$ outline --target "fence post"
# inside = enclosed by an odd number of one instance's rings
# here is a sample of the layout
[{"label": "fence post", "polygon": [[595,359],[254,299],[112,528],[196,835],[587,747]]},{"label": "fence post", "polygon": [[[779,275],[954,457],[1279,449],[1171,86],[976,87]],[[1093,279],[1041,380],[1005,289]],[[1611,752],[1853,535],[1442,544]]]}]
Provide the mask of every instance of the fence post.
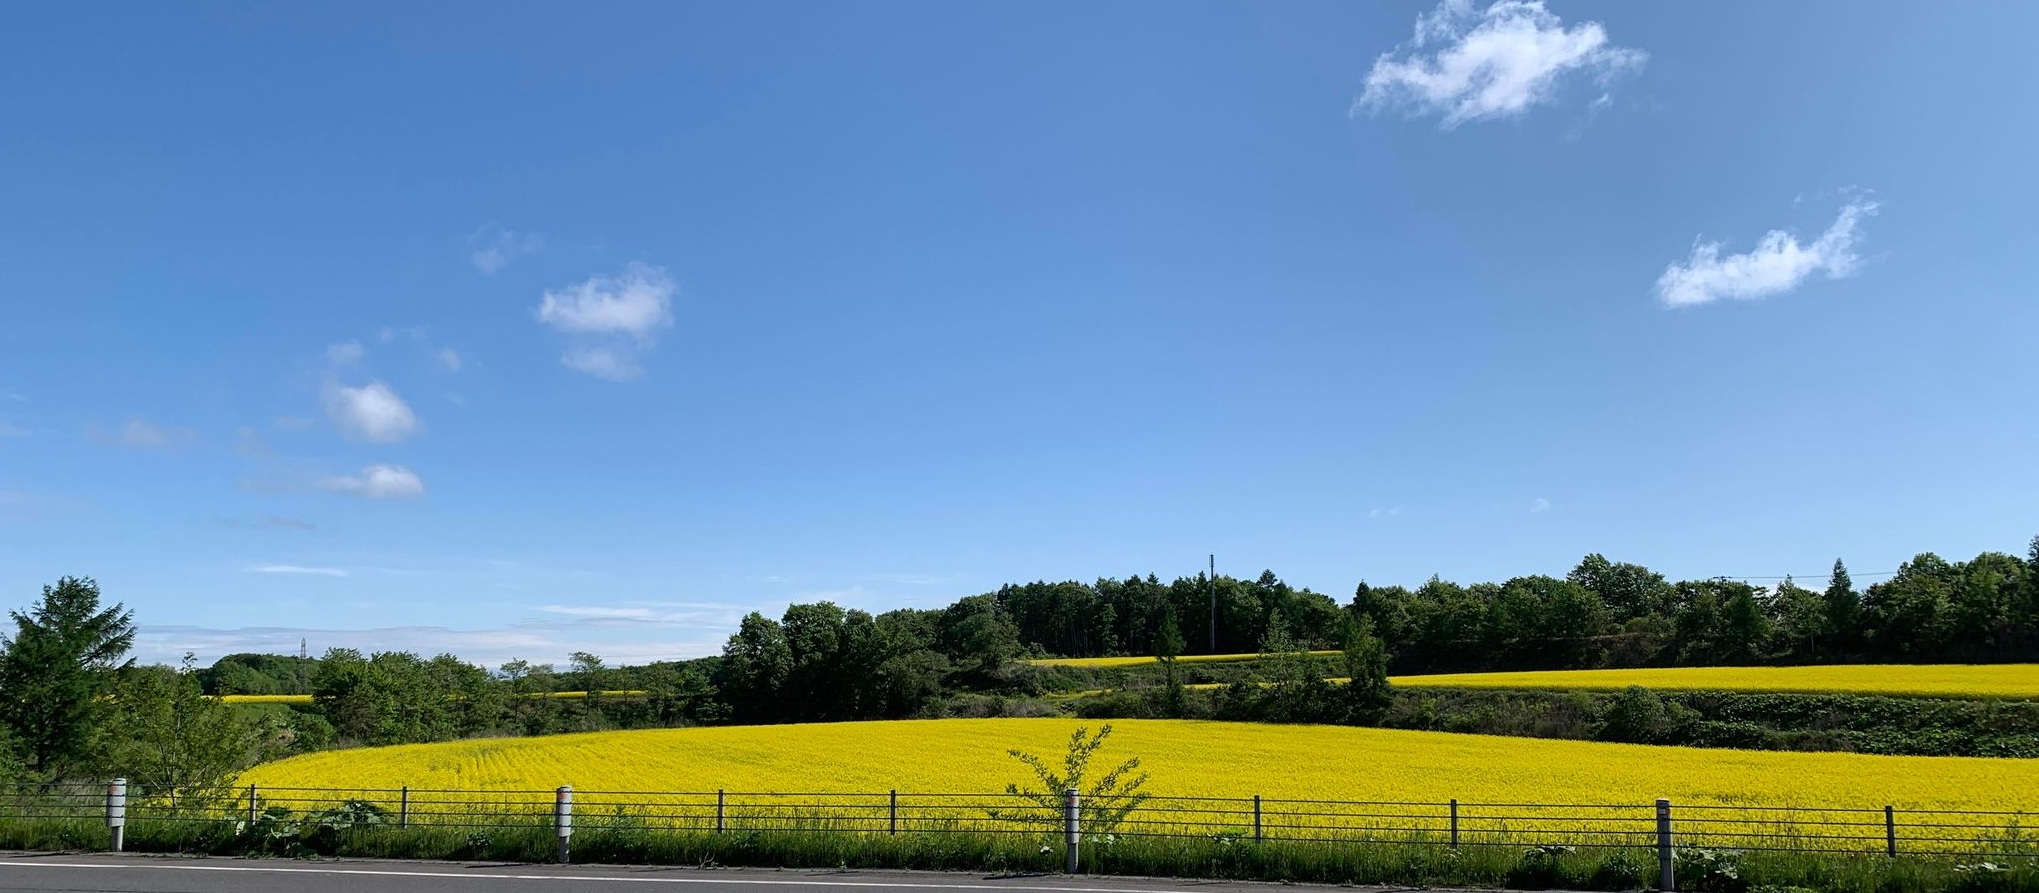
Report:
[{"label": "fence post", "polygon": [[1456,798],[1452,798],[1449,803],[1449,822],[1450,846],[1455,849],[1459,847],[1459,803]]},{"label": "fence post", "polygon": [[1064,815],[1065,835],[1065,873],[1074,874],[1079,872],[1080,808],[1079,791],[1072,787],[1065,790],[1065,811]]},{"label": "fence post", "polygon": [[1674,850],[1672,840],[1672,825],[1671,802],[1667,799],[1659,798],[1656,802],[1657,834],[1657,846],[1660,872],[1659,879],[1659,891],[1676,891]]},{"label": "fence post", "polygon": [[570,858],[570,839],[572,831],[572,786],[560,786],[556,791],[555,816],[555,824],[557,840],[557,861],[562,864],[568,863]]},{"label": "fence post", "polygon": [[716,806],[716,817],[715,830],[718,835],[725,831],[725,813],[726,791],[718,788]]},{"label": "fence post", "polygon": [[1263,839],[1262,824],[1262,797],[1256,793],[1253,797],[1253,823],[1254,838],[1257,843]]},{"label": "fence post", "polygon": [[410,811],[410,792],[408,786],[403,786],[400,795],[399,828],[407,828]]},{"label": "fence post", "polygon": [[1887,855],[1893,858],[1898,855],[1894,816],[1894,807],[1886,804],[1885,811],[1885,816]]},{"label": "fence post", "polygon": [[890,790],[889,813],[889,829],[888,833],[896,834],[898,829],[898,793],[896,789]]},{"label": "fence post", "polygon": [[256,822],[259,815],[259,808],[258,804],[259,796],[257,784],[251,783],[248,787],[247,796],[248,800],[247,815],[247,822],[251,828]]},{"label": "fence post", "polygon": [[125,778],[115,778],[108,784],[106,794],[106,822],[109,829],[111,852],[121,852],[124,847],[124,827],[126,819],[126,797],[127,782]]}]

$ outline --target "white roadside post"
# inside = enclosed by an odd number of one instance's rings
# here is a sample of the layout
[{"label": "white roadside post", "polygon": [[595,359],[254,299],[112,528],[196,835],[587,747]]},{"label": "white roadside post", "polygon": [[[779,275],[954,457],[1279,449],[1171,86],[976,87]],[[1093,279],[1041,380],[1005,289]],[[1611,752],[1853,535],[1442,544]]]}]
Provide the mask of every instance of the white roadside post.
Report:
[{"label": "white roadside post", "polygon": [[569,863],[569,847],[572,830],[572,786],[560,786],[556,791],[555,814],[555,824],[557,839],[557,861],[562,864]]},{"label": "white roadside post", "polygon": [[1079,791],[1072,786],[1065,791],[1065,873],[1076,874],[1079,870],[1080,812]]},{"label": "white roadside post", "polygon": [[106,787],[106,821],[110,836],[110,849],[114,852],[122,852],[124,847],[124,829],[126,818],[127,782],[126,778],[115,778]]}]

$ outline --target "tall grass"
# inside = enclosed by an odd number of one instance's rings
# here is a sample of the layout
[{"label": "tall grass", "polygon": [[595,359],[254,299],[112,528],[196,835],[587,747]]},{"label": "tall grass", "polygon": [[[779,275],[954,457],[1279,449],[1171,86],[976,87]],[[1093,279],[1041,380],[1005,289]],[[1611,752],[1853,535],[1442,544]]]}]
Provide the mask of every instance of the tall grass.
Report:
[{"label": "tall grass", "polygon": [[[1196,837],[1101,836],[1087,839],[1080,852],[1083,871],[1097,874],[1346,884],[1493,887],[1622,891],[1654,887],[1657,866],[1654,852],[1646,849],[1491,846],[1450,847],[1416,839],[1400,842],[1256,841],[1246,834],[1221,833]],[[571,842],[574,862],[659,865],[950,870],[995,873],[1059,872],[1064,856],[1059,836],[1051,833],[849,833],[815,830],[717,832],[666,830],[613,822],[574,833]],[[1680,888],[1715,893],[1786,893],[1788,887],[1830,893],[2039,893],[2039,860],[2023,858],[1988,868],[1927,859],[1848,854],[1756,852],[1726,855],[1733,876],[1684,868]],[[349,829],[325,841],[317,854],[369,858],[542,862],[554,859],[557,837],[543,818],[532,818],[481,828],[383,826]],[[254,848],[242,822],[150,820],[130,824],[126,844],[129,851],[242,855]],[[92,851],[106,847],[107,831],[96,819],[0,820],[0,849]]]}]

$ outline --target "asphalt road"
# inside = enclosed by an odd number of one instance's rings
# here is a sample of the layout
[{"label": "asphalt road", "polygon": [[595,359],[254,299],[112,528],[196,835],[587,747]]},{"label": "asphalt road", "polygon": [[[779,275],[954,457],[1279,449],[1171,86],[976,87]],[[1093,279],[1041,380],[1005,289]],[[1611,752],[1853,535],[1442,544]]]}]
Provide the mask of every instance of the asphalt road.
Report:
[{"label": "asphalt road", "polygon": [[688,868],[346,860],[307,862],[275,859],[187,858],[136,855],[65,855],[0,853],[0,891],[47,891],[51,893],[485,893],[633,893],[657,891],[696,893],[911,893],[1186,893],[1269,893],[1274,884],[1056,876],[992,876],[962,873]]}]

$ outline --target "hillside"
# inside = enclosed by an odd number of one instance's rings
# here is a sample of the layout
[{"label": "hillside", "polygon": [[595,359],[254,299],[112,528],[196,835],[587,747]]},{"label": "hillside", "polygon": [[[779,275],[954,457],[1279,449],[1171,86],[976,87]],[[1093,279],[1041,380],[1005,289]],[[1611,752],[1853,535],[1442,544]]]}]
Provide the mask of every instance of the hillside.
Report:
[{"label": "hillside", "polygon": [[[1411,801],[1647,803],[1659,796],[1687,803],[2039,811],[2039,763],[2005,759],[1754,752],[1525,739],[1361,728],[1159,720],[1120,720],[1106,754],[1139,757],[1157,795]],[[324,752],[257,766],[242,782],[291,787],[541,790],[564,784],[593,791],[993,792],[1028,775],[1006,752],[1011,747],[1054,756],[1077,723],[1066,718],[879,722],[660,730],[481,740]]]}]

